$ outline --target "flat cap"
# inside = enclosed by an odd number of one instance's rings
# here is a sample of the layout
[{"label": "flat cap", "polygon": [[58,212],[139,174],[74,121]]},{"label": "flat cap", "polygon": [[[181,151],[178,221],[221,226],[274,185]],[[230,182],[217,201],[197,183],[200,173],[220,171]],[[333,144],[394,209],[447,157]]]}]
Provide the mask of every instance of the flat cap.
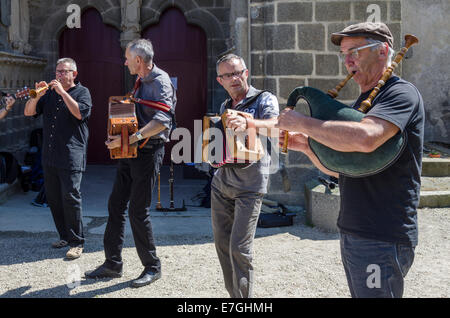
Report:
[{"label": "flat cap", "polygon": [[380,22],[376,23],[370,22],[364,22],[362,23],[354,24],[349,26],[345,28],[340,32],[332,33],[331,38],[332,43],[339,46],[341,42],[343,37],[366,37],[381,41],[382,42],[387,42],[390,47],[393,48],[393,38],[392,34],[386,24]]}]

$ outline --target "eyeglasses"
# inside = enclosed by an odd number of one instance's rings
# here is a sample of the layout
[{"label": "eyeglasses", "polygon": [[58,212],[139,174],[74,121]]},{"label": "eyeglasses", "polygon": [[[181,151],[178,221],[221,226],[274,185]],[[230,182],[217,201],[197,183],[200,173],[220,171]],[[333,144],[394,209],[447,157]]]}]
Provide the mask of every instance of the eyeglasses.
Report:
[{"label": "eyeglasses", "polygon": [[359,51],[363,49],[376,46],[382,44],[380,43],[372,43],[367,45],[351,49],[346,53],[340,52],[339,54],[340,58],[344,63],[346,59],[346,57],[350,55],[353,59],[358,59],[359,57]]},{"label": "eyeglasses", "polygon": [[243,70],[230,73],[226,73],[221,75],[218,75],[218,77],[226,80],[229,80],[236,76],[237,77],[241,77],[242,75],[246,70],[247,69],[243,69]]},{"label": "eyeglasses", "polygon": [[56,70],[56,74],[65,75],[69,73],[69,72],[73,72],[75,70]]}]

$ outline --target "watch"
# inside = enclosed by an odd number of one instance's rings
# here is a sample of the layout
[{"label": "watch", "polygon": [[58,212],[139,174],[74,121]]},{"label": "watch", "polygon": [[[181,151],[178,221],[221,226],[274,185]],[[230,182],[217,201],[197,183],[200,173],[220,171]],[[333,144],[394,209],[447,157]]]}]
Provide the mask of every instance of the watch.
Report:
[{"label": "watch", "polygon": [[136,136],[138,140],[140,140],[144,139],[144,138],[140,131],[138,131],[135,133],[135,137]]}]

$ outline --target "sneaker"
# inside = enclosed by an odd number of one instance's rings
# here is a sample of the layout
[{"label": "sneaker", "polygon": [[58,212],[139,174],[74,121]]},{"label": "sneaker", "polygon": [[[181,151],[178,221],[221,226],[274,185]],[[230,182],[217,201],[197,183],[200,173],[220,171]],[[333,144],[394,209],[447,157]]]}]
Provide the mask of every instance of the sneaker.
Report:
[{"label": "sneaker", "polygon": [[68,259],[76,259],[80,257],[83,251],[83,247],[71,247],[67,253],[66,256]]}]

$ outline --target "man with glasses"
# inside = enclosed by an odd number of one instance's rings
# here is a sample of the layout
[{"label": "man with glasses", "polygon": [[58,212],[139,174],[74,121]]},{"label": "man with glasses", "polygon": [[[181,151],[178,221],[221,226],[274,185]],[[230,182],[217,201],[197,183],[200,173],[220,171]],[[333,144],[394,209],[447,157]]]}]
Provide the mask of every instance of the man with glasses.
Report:
[{"label": "man with glasses", "polygon": [[[404,279],[414,260],[414,249],[418,242],[417,211],[420,194],[420,182],[424,128],[424,105],[419,91],[410,83],[394,75],[384,84],[374,100],[370,109],[361,122],[335,121],[323,121],[304,116],[294,111],[283,111],[279,119],[279,128],[290,131],[289,148],[306,154],[315,165],[326,174],[339,178],[341,205],[337,223],[340,233],[341,255],[350,291],[352,297],[402,297],[404,288]],[[353,78],[361,89],[361,94],[353,105],[356,110],[376,86],[389,64],[392,55],[393,39],[391,32],[385,24],[365,22],[349,26],[342,31],[331,35],[332,44],[339,45],[347,71],[354,74]],[[312,152],[307,141],[308,136],[333,149],[344,152],[372,152],[395,135],[406,131],[407,144],[400,156],[391,166],[380,172],[370,176],[357,178],[347,177],[328,170],[323,166]]]},{"label": "man with glasses", "polygon": [[[270,157],[266,148],[266,155],[259,161],[245,168],[222,167],[217,170],[213,178],[211,188],[211,202],[212,226],[216,249],[224,276],[225,286],[230,296],[234,298],[252,297],[253,287],[252,246],[263,197],[267,191]],[[229,54],[220,58],[216,64],[217,80],[231,96],[221,105],[220,114],[229,108],[252,114],[254,123],[258,133],[268,135],[276,123],[279,112],[278,101],[274,95],[266,91],[259,91],[247,83],[249,73],[242,58],[233,54]],[[228,116],[227,121],[227,127],[242,132],[248,128],[246,119],[241,116]]]},{"label": "man with glasses", "polygon": [[82,200],[80,190],[82,175],[86,166],[86,157],[89,133],[88,122],[91,112],[92,104],[90,92],[86,87],[82,86],[76,78],[78,74],[76,62],[70,58],[62,58],[56,62],[56,78],[49,83],[43,82],[35,84],[36,89],[48,87],[49,89],[38,93],[37,98],[28,100],[25,106],[24,112],[25,116],[43,116],[43,133],[42,162],[44,173],[44,184],[47,199],[59,236],[59,240],[53,243],[51,247],[58,248],[71,246],[66,255],[67,259],[75,259],[81,256],[85,241],[82,220]]}]

